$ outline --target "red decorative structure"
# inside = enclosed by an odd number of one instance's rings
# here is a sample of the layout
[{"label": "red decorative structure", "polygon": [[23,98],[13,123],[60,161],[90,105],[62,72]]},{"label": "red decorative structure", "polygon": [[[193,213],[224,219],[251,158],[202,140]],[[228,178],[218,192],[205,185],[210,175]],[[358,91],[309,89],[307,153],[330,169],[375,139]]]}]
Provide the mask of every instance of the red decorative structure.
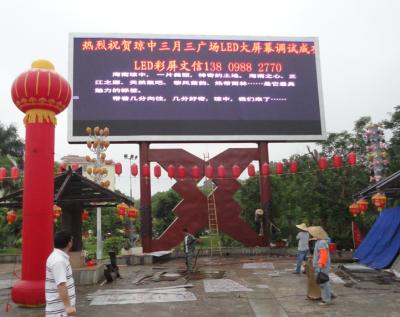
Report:
[{"label": "red decorative structure", "polygon": [[12,299],[16,304],[30,306],[36,306],[45,304],[44,288],[45,284],[45,266],[46,260],[53,248],[53,205],[54,183],[53,177],[54,169],[54,131],[56,123],[56,115],[67,107],[71,98],[71,89],[67,81],[54,71],[54,66],[48,61],[37,61],[32,64],[32,68],[18,76],[13,83],[11,92],[13,101],[20,110],[25,113],[24,122],[26,126],[24,185],[23,205],[22,250],[22,265],[21,278],[14,286],[12,290]]},{"label": "red decorative structure", "polygon": [[290,173],[297,173],[298,169],[298,165],[296,161],[290,161],[289,165],[289,169]]},{"label": "red decorative structure", "polygon": [[137,164],[133,163],[131,166],[131,175],[135,177],[138,175],[138,168]]},{"label": "red decorative structure", "polygon": [[10,173],[11,175],[12,180],[15,182],[16,182],[20,175],[18,167],[14,166],[11,169]]},{"label": "red decorative structure", "polygon": [[212,179],[214,176],[214,170],[212,166],[210,165],[208,165],[205,170],[205,174],[208,179]]},{"label": "red decorative structure", "polygon": [[255,168],[253,164],[249,164],[247,168],[248,175],[251,177],[254,177],[256,173],[255,172]]},{"label": "red decorative structure", "polygon": [[336,154],[332,157],[333,166],[334,168],[338,168],[342,167],[342,157],[340,155]]},{"label": "red decorative structure", "polygon": [[200,168],[196,165],[195,164],[192,168],[192,177],[196,180],[200,178]]},{"label": "red decorative structure", "polygon": [[143,164],[142,167],[142,176],[146,178],[149,178],[150,176],[150,169],[149,164],[145,163],[147,164]]},{"label": "red decorative structure", "polygon": [[360,211],[359,207],[357,203],[354,203],[349,206],[349,210],[350,214],[354,217],[358,217],[357,216],[360,212]]},{"label": "red decorative structure", "polygon": [[58,170],[58,174],[62,174],[67,168],[67,165],[65,163],[61,163],[59,166]]},{"label": "red decorative structure", "polygon": [[266,162],[264,162],[261,166],[261,174],[264,178],[265,177],[269,176],[270,172],[269,164]]},{"label": "red decorative structure", "polygon": [[367,200],[365,199],[361,199],[357,201],[357,204],[359,208],[361,214],[363,215],[368,209],[368,205],[369,205]]},{"label": "red decorative structure", "polygon": [[11,224],[15,222],[17,217],[16,212],[13,210],[11,210],[7,212],[7,214],[6,219],[8,224]]},{"label": "red decorative structure", "polygon": [[82,222],[86,222],[88,220],[89,216],[89,215],[88,211],[84,210],[83,209],[81,216]]},{"label": "red decorative structure", "polygon": [[284,170],[284,168],[283,163],[279,162],[277,163],[276,164],[276,174],[279,175],[283,174]]},{"label": "red decorative structure", "polygon": [[222,164],[218,166],[217,170],[218,178],[225,178],[226,173],[225,172],[225,168]]},{"label": "red decorative structure", "polygon": [[180,179],[184,179],[186,175],[186,170],[184,166],[183,165],[179,165],[178,168],[178,176]]},{"label": "red decorative structure", "polygon": [[129,208],[127,204],[123,203],[121,203],[116,206],[117,208],[117,214],[121,220],[125,217]]},{"label": "red decorative structure", "polygon": [[318,161],[318,165],[320,170],[323,171],[327,169],[328,167],[328,163],[327,159],[323,156],[321,156]]},{"label": "red decorative structure", "polygon": [[238,178],[240,176],[241,172],[241,171],[239,166],[235,164],[235,165],[232,166],[232,173],[233,177]]},{"label": "red decorative structure", "polygon": [[175,173],[175,169],[173,165],[169,165],[167,169],[168,175],[168,177],[172,179],[173,177],[174,179]]},{"label": "red decorative structure", "polygon": [[355,166],[357,161],[356,154],[355,152],[350,152],[347,157],[348,164],[351,166]]},{"label": "red decorative structure", "polygon": [[371,198],[373,204],[377,209],[380,212],[385,207],[387,198],[386,199],[386,195],[383,193],[377,192],[379,193],[375,193]]},{"label": "red decorative structure", "polygon": [[[206,162],[195,156],[181,149],[149,149],[149,143],[144,142],[140,143],[140,158],[141,164],[148,164],[155,161],[168,171],[169,166],[181,166],[180,171],[189,170],[194,166],[207,166],[203,169],[199,169],[199,178],[182,177],[182,172],[175,176],[176,182],[172,187],[183,199],[173,210],[176,216],[172,223],[161,235],[158,239],[152,240],[151,205],[151,187],[150,180],[141,179],[141,237],[144,252],[167,250],[178,245],[183,239],[183,229],[187,227],[190,232],[195,233],[209,226],[209,220],[207,198],[197,187],[197,183],[206,175],[216,186],[213,192],[215,200],[219,231],[226,234],[248,246],[265,246],[269,240],[269,230],[264,230],[265,236],[259,236],[244,220],[240,218],[241,208],[233,197],[240,185],[233,173],[233,169],[224,169],[225,174],[223,178],[219,177],[214,178],[213,171],[223,164],[229,166],[239,166],[238,176],[253,160],[268,161],[267,143],[261,142],[259,148],[249,149],[229,149]],[[266,217],[270,217],[269,210],[270,193],[268,177],[260,181],[261,204],[265,212]]]},{"label": "red decorative structure", "polygon": [[158,178],[161,176],[161,167],[159,165],[155,165],[154,168],[154,175],[157,179]]},{"label": "red decorative structure", "polygon": [[127,215],[130,220],[133,221],[137,218],[138,213],[137,209],[133,207],[129,207],[128,210]]},{"label": "red decorative structure", "polygon": [[5,168],[4,167],[0,167],[0,182],[2,182],[7,176],[7,172]]},{"label": "red decorative structure", "polygon": [[122,164],[120,163],[116,163],[115,166],[115,173],[119,176],[121,175],[122,171]]},{"label": "red decorative structure", "polygon": [[53,218],[55,223],[57,222],[61,215],[61,211],[62,211],[61,207],[60,207],[57,205],[53,205]]}]

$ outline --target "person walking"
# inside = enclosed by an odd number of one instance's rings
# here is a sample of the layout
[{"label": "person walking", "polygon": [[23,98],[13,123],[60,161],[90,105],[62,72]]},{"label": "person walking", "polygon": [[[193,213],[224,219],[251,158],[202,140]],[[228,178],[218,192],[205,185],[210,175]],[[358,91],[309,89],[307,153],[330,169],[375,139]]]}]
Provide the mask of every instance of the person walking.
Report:
[{"label": "person walking", "polygon": [[186,260],[187,272],[192,273],[193,271],[193,257],[195,249],[195,244],[200,240],[196,238],[196,237],[189,233],[187,228],[184,228],[183,231],[185,236],[184,239],[184,251],[186,258]]},{"label": "person walking", "polygon": [[[313,227],[308,227],[308,231],[313,237],[317,239],[314,249],[313,256],[313,265],[315,273],[315,277],[317,277],[318,273],[322,272],[328,275],[330,270],[331,261],[330,258],[328,242],[327,241],[329,237],[325,230],[319,226],[311,226]],[[326,282],[320,284],[322,301],[320,304],[324,306],[332,304],[332,293],[329,280]]]},{"label": "person walking", "polygon": [[46,269],[45,292],[46,301],[45,316],[48,317],[58,317],[75,316],[76,314],[75,302],[76,304],[75,286],[68,253],[72,247],[73,241],[71,234],[65,231],[60,231],[55,234],[54,239],[54,249],[47,259],[46,264]]},{"label": "person walking", "polygon": [[307,227],[304,222],[300,224],[295,226],[301,231],[297,234],[296,239],[298,242],[297,258],[296,265],[295,274],[300,274],[301,272],[301,268],[303,264],[306,260],[309,249],[309,242],[310,236],[307,230]]}]

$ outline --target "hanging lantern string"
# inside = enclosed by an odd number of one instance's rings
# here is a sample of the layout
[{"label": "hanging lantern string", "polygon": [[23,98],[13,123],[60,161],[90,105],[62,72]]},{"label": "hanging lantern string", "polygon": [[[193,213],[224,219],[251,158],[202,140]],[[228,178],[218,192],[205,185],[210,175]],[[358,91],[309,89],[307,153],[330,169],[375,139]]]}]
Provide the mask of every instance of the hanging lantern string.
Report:
[{"label": "hanging lantern string", "polygon": [[[338,170],[346,168],[364,167],[366,166],[362,163],[357,163],[359,164],[350,165],[348,164],[337,167],[331,166],[333,167],[328,167],[322,170],[317,167],[316,169],[310,169],[302,171],[290,172],[290,171],[278,174],[275,172],[268,175],[260,175],[260,177],[282,176],[287,175],[293,175],[300,174],[302,175],[312,173],[320,172],[322,173],[329,170]],[[239,179],[238,178],[240,177],[232,177],[234,176],[226,177],[208,177],[205,175],[201,177],[195,177],[195,178],[189,175],[185,175],[181,177],[177,175],[171,176],[173,175],[169,176],[170,180],[175,179],[176,181],[180,181],[190,179],[194,179],[199,180],[203,178],[204,177],[208,179],[217,180]],[[152,176],[146,174],[145,178],[153,178]],[[271,163],[270,168],[271,168],[275,165]],[[157,178],[160,182],[160,177],[153,177]],[[261,170],[257,171],[261,174]],[[243,173],[246,169],[245,169],[241,172]],[[254,176],[250,176],[248,177],[252,177]]]}]

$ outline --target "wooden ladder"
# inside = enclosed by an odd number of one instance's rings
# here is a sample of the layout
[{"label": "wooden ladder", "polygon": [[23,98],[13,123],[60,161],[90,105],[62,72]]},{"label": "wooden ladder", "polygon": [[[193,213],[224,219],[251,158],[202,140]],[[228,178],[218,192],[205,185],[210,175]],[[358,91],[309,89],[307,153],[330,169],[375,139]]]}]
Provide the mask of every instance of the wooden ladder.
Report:
[{"label": "wooden ladder", "polygon": [[221,243],[220,238],[218,224],[217,212],[214,193],[213,189],[210,194],[209,194],[207,198],[208,212],[209,228],[210,254],[212,257],[215,250],[216,249],[219,253],[221,257],[222,255]]}]

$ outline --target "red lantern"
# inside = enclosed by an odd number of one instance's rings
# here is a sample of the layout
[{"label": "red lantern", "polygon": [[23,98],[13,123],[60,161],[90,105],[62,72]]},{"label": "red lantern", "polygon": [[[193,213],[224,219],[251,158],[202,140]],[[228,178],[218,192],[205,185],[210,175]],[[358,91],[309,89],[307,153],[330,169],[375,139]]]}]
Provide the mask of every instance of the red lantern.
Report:
[{"label": "red lantern", "polygon": [[142,176],[146,178],[150,177],[150,168],[148,164],[146,163],[142,165]]},{"label": "red lantern", "polygon": [[360,213],[360,211],[359,207],[357,203],[354,203],[349,206],[349,211],[352,216],[355,217]]},{"label": "red lantern", "polygon": [[0,182],[2,182],[7,176],[7,172],[5,168],[4,167],[0,167]]},{"label": "red lantern", "polygon": [[57,114],[61,112],[68,106],[71,99],[71,88],[68,82],[56,72],[54,70],[54,66],[50,63],[46,61],[39,61],[32,63],[31,69],[19,75],[14,82],[11,90],[13,102],[21,111],[25,113],[29,110],[38,109],[48,110]]},{"label": "red lantern", "polygon": [[371,199],[375,207],[377,207],[378,211],[380,211],[385,207],[387,198],[385,194],[381,193],[377,192],[379,193],[374,194]]},{"label": "red lantern", "polygon": [[264,162],[261,166],[261,174],[264,178],[265,177],[269,176],[270,172],[269,164],[266,162]]},{"label": "red lantern", "polygon": [[71,165],[72,170],[77,170],[79,167],[79,165],[75,163]]},{"label": "red lantern", "polygon": [[11,178],[12,178],[14,182],[19,178],[19,171],[18,167],[14,166],[11,169]]},{"label": "red lantern", "polygon": [[239,177],[241,173],[240,168],[239,166],[235,164],[235,165],[232,166],[232,175],[236,178],[238,178]]},{"label": "red lantern", "polygon": [[361,215],[363,215],[368,209],[368,201],[365,199],[361,199],[357,201],[357,204],[359,208]]},{"label": "red lantern", "polygon": [[116,163],[115,166],[115,173],[119,176],[121,175],[122,171],[122,164],[120,163]]},{"label": "red lantern", "polygon": [[138,168],[137,164],[133,163],[131,166],[131,175],[135,177],[138,175]]},{"label": "red lantern", "polygon": [[354,152],[350,152],[347,157],[348,164],[351,166],[355,166],[356,164],[357,159],[356,157],[356,153]]},{"label": "red lantern", "polygon": [[89,215],[88,211],[84,210],[83,209],[81,216],[82,221],[85,222],[88,220],[89,216]]},{"label": "red lantern", "polygon": [[184,166],[183,165],[179,165],[178,168],[178,177],[181,179],[185,178],[186,174],[186,170]]},{"label": "red lantern", "polygon": [[226,173],[225,172],[225,168],[222,164],[220,165],[219,165],[217,169],[217,173],[219,178],[225,178]]},{"label": "red lantern", "polygon": [[58,174],[62,174],[67,168],[67,165],[65,163],[61,163],[59,166],[58,170]]},{"label": "red lantern", "polygon": [[320,170],[322,171],[327,169],[328,167],[328,163],[327,159],[323,156],[321,156],[318,161],[318,165]]},{"label": "red lantern", "polygon": [[342,157],[340,155],[336,154],[335,154],[332,158],[334,168],[340,168],[342,165]]},{"label": "red lantern", "polygon": [[298,165],[296,161],[290,161],[289,166],[289,171],[292,173],[297,173],[298,169]]},{"label": "red lantern", "polygon": [[276,169],[276,174],[279,175],[283,174],[284,170],[284,167],[282,162],[278,162],[275,167]]},{"label": "red lantern", "polygon": [[250,163],[247,168],[248,175],[251,177],[255,176],[255,168],[253,164],[251,163]]},{"label": "red lantern", "polygon": [[53,216],[54,222],[57,222],[59,217],[61,216],[61,212],[62,208],[55,204],[53,206]]},{"label": "red lantern", "polygon": [[6,219],[8,224],[10,224],[14,223],[17,217],[16,212],[13,210],[11,210],[7,212],[7,214]]},{"label": "red lantern", "polygon": [[160,165],[155,165],[154,168],[154,176],[158,179],[161,175],[161,169]]},{"label": "red lantern", "polygon": [[214,169],[212,165],[208,165],[205,169],[205,174],[207,178],[212,179],[214,176]]},{"label": "red lantern", "polygon": [[172,179],[173,178],[174,178],[175,173],[175,169],[173,165],[171,164],[170,164],[167,169],[168,175],[168,177]]},{"label": "red lantern", "polygon": [[131,220],[135,220],[137,217],[138,212],[136,208],[132,207],[129,207],[127,214],[128,218]]},{"label": "red lantern", "polygon": [[200,178],[200,168],[196,165],[195,164],[192,168],[191,174],[192,172],[192,177],[196,180]]},{"label": "red lantern", "polygon": [[116,206],[117,208],[117,213],[120,219],[122,220],[125,216],[127,212],[128,209],[128,205],[124,203],[121,203]]}]

